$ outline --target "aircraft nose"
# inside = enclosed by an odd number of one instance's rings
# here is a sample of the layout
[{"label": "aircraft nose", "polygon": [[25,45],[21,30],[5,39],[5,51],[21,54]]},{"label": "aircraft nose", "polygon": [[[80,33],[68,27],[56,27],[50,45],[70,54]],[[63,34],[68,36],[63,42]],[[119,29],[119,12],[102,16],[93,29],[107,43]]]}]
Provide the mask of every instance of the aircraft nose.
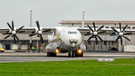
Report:
[{"label": "aircraft nose", "polygon": [[69,42],[72,44],[75,43],[75,45],[78,41],[79,40],[74,37],[73,36],[70,40],[69,38]]}]

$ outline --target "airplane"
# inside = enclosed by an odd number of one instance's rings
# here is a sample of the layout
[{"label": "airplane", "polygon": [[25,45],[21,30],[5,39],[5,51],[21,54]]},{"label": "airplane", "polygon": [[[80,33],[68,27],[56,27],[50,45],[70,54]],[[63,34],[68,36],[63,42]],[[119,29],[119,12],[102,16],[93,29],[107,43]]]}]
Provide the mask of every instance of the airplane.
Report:
[{"label": "airplane", "polygon": [[83,45],[84,40],[84,36],[88,36],[91,35],[86,42],[90,41],[93,37],[94,39],[95,37],[96,45],[98,45],[98,37],[100,41],[104,42],[100,36],[98,35],[108,35],[113,36],[118,35],[117,39],[114,41],[114,45],[116,43],[119,38],[121,41],[121,46],[123,46],[123,42],[122,38],[123,36],[126,40],[131,41],[130,39],[125,36],[126,35],[130,35],[134,34],[135,30],[131,29],[126,29],[127,25],[122,30],[121,25],[121,23],[119,23],[119,29],[111,28],[104,28],[103,29],[104,25],[96,29],[95,22],[93,22],[93,28],[91,28],[87,23],[87,26],[88,28],[81,27],[83,28],[75,27],[40,27],[39,22],[37,19],[36,23],[37,27],[26,27],[22,26],[18,28],[15,28],[14,25],[14,21],[12,21],[12,26],[8,23],[6,24],[10,27],[8,28],[0,28],[0,33],[1,31],[2,35],[7,35],[4,39],[4,40],[8,38],[9,36],[13,37],[15,45],[19,39],[17,36],[17,32],[18,33],[28,34],[29,37],[31,37],[35,35],[37,35],[37,37],[40,37],[40,40],[42,44],[44,44],[44,40],[42,36],[43,35],[48,35],[48,40],[49,44],[46,47],[47,56],[57,56],[57,53],[65,53],[67,52],[69,57],[83,57],[83,53],[86,52],[86,48],[84,44]]}]

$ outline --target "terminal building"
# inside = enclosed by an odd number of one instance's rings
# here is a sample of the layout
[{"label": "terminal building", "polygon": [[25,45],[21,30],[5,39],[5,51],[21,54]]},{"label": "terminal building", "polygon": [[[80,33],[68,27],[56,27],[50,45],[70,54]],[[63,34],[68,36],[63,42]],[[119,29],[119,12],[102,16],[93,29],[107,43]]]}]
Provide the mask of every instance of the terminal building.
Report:
[{"label": "terminal building", "polygon": [[[114,46],[113,43],[117,37],[115,36],[104,35],[100,35],[100,36],[104,41],[104,43],[102,43],[98,38],[98,46],[96,46],[96,44],[95,39],[89,40],[91,41],[87,42],[85,41],[91,36],[84,36],[84,44],[86,45],[87,51],[96,52],[104,52],[109,51],[109,48],[117,48],[119,52],[122,52],[124,49],[124,47],[122,47],[121,46],[119,39]],[[16,45],[14,45],[14,42],[12,38],[10,36],[8,39],[4,40],[2,39],[6,36],[4,35],[0,35],[0,42],[3,46],[5,50],[24,50],[28,49],[24,47],[30,47],[30,39],[27,34],[17,34],[17,35],[19,38],[21,42],[22,43],[20,43]],[[126,28],[129,29],[135,29],[135,21],[118,21],[102,20],[94,20],[96,27],[97,28],[98,28],[103,25],[105,25],[104,28],[109,28],[113,27],[115,28],[119,28],[119,22],[121,22],[122,26],[123,29],[126,25],[126,24],[130,25]],[[72,27],[85,28],[89,28],[86,26],[87,24],[90,25],[92,27],[93,27],[93,23],[92,25],[93,20],[85,20],[84,23],[86,24],[82,25],[82,20],[63,20],[58,24],[61,24],[62,27]],[[47,44],[48,44],[48,40],[46,35],[43,35],[44,40],[45,44],[43,45],[42,45],[39,38],[36,35],[32,37],[32,46],[36,47],[34,48],[39,47],[37,48],[43,47],[43,49],[44,51]],[[135,35],[128,35],[125,37],[127,37],[132,41],[130,42],[128,41],[123,38],[123,44],[124,46],[127,45],[135,45],[135,39],[134,41]]]}]

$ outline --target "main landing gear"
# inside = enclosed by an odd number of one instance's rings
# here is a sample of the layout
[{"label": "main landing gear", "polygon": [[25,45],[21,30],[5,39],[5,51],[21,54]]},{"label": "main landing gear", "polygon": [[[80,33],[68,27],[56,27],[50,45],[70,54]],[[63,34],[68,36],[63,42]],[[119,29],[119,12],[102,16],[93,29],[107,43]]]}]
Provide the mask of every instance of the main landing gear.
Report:
[{"label": "main landing gear", "polygon": [[68,57],[83,57],[83,53],[78,53],[74,51],[72,52],[68,52]]},{"label": "main landing gear", "polygon": [[48,56],[55,57],[56,55],[56,53],[51,53],[47,52],[47,56],[50,57]]}]

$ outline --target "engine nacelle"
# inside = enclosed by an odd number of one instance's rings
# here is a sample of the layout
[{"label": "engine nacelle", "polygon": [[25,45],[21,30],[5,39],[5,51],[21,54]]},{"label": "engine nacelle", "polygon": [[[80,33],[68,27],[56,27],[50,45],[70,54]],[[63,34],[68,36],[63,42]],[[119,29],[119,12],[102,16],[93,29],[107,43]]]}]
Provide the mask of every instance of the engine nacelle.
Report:
[{"label": "engine nacelle", "polygon": [[86,47],[83,43],[82,45],[81,43],[80,48],[82,51],[82,52],[86,52]]},{"label": "engine nacelle", "polygon": [[59,47],[57,43],[55,42],[56,43],[51,43],[46,46],[46,51],[49,52],[56,52],[57,49],[59,49]]},{"label": "engine nacelle", "polygon": [[[16,31],[16,28],[14,26],[14,31]],[[12,32],[11,28],[10,30],[9,28],[9,32]]]},{"label": "engine nacelle", "polygon": [[[35,33],[37,33],[39,31],[37,27],[35,27]],[[41,32],[42,31],[42,27],[40,27]]]}]

